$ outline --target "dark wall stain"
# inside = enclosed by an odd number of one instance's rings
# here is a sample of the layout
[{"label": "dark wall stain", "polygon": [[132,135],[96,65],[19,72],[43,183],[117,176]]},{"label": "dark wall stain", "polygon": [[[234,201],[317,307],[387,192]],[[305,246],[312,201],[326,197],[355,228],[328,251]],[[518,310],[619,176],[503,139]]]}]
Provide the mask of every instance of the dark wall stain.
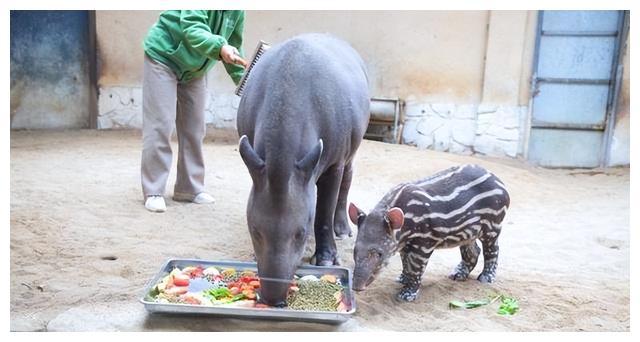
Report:
[{"label": "dark wall stain", "polygon": [[10,11],[10,59],[11,115],[12,128],[79,128],[88,127],[89,111],[88,97],[89,91],[88,11]]}]

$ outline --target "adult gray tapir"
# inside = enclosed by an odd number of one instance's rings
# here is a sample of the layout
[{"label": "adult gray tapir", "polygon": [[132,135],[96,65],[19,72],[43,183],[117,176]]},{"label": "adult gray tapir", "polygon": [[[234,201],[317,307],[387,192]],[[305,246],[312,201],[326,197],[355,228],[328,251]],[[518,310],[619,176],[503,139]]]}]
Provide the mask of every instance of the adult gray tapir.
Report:
[{"label": "adult gray tapir", "polygon": [[280,282],[268,279],[291,279],[300,262],[306,241],[313,227],[316,245],[312,263],[323,266],[338,264],[334,232],[339,237],[351,236],[346,210],[347,196],[352,176],[352,161],[367,128],[369,117],[369,98],[368,81],[364,64],[356,51],[345,42],[326,34],[306,34],[295,37],[269,49],[254,67],[238,108],[237,126],[240,136],[239,151],[253,181],[247,207],[247,221],[257,261],[258,273],[262,279],[260,295],[262,303],[277,306],[284,306],[288,288],[288,281]]}]

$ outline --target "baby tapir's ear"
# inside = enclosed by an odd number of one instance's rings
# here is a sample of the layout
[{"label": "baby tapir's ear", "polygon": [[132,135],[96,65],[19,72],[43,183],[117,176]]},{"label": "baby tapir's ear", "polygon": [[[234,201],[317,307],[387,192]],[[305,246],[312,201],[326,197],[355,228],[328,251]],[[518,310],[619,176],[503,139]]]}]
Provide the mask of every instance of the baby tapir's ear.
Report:
[{"label": "baby tapir's ear", "polygon": [[350,203],[348,211],[350,220],[355,224],[357,225],[358,223],[359,217],[364,214],[357,206],[352,203]]},{"label": "baby tapir's ear", "polygon": [[394,230],[400,229],[403,226],[404,222],[404,215],[403,210],[397,207],[395,207],[388,210],[386,215],[390,225],[390,228]]}]

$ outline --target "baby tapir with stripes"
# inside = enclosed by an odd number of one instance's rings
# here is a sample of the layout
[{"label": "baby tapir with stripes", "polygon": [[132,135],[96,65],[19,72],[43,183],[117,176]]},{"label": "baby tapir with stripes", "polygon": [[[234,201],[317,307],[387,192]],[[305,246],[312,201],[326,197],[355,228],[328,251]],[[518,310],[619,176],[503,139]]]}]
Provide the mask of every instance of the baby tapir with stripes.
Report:
[{"label": "baby tapir with stripes", "polygon": [[476,240],[481,241],[484,260],[484,267],[477,279],[484,283],[494,282],[499,250],[497,241],[510,199],[504,184],[493,174],[478,165],[463,165],[445,170],[424,179],[398,185],[391,189],[368,215],[351,203],[348,210],[351,221],[359,227],[354,250],[354,289],[360,291],[370,284],[392,256],[399,251],[401,256],[403,270],[397,281],[404,285],[397,296],[400,300],[411,301],[416,299],[421,283],[421,279],[431,255],[435,249],[460,247],[462,260],[449,277],[459,281],[466,280],[476,264],[481,250]]}]

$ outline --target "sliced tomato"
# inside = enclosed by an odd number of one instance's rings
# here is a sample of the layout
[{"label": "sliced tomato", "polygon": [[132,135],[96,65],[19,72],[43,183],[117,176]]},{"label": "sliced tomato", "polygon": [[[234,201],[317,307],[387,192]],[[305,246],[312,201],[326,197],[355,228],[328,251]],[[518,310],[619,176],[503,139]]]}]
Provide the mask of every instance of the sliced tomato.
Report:
[{"label": "sliced tomato", "polygon": [[260,281],[256,280],[252,280],[254,281],[249,282],[249,285],[255,288],[259,288],[260,286]]},{"label": "sliced tomato", "polygon": [[234,296],[242,292],[240,288],[233,286],[235,287],[230,287],[229,289],[232,295],[234,295]]},{"label": "sliced tomato", "polygon": [[179,286],[188,286],[189,284],[190,277],[188,275],[182,274],[176,274],[175,276],[174,274],[173,281],[174,285]]}]

